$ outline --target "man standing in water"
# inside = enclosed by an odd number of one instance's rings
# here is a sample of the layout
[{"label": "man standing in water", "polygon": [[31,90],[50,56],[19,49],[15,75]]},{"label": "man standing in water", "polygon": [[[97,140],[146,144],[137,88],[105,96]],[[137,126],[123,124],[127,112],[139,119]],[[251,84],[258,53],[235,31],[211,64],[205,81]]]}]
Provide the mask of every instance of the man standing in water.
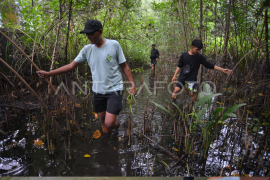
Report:
[{"label": "man standing in water", "polygon": [[232,71],[232,70],[222,68],[208,62],[205,57],[201,54],[199,52],[203,47],[202,41],[198,39],[196,39],[192,41],[192,45],[190,50],[185,52],[181,55],[174,75],[172,79],[172,83],[176,81],[176,77],[180,70],[181,69],[180,75],[177,81],[176,86],[172,95],[172,97],[171,101],[175,101],[177,97],[177,94],[182,90],[180,89],[184,87],[185,83],[187,83],[189,93],[191,97],[193,102],[197,101],[197,76],[200,65],[201,64],[205,67],[209,69],[213,69],[221,71],[229,75]]},{"label": "man standing in water", "polygon": [[106,39],[102,37],[103,29],[101,22],[97,20],[88,20],[85,24],[85,29],[79,33],[85,33],[90,42],[91,43],[83,47],[83,48],[73,62],[69,64],[54,70],[48,72],[44,71],[37,71],[38,75],[43,78],[46,77],[53,76],[68,72],[74,70],[79,64],[87,61],[90,68],[92,74],[94,97],[94,101],[95,111],[98,113],[101,124],[102,129],[104,133],[109,133],[111,129],[116,129],[120,127],[120,122],[116,118],[122,108],[122,99],[123,83],[120,67],[130,83],[131,87],[129,93],[136,95],[136,91],[132,76],[129,68],[127,64],[121,47],[119,43],[115,40]]},{"label": "man standing in water", "polygon": [[155,44],[152,44],[152,48],[151,53],[149,60],[151,60],[151,65],[153,71],[155,65],[158,60],[159,56],[159,52],[156,48]]}]

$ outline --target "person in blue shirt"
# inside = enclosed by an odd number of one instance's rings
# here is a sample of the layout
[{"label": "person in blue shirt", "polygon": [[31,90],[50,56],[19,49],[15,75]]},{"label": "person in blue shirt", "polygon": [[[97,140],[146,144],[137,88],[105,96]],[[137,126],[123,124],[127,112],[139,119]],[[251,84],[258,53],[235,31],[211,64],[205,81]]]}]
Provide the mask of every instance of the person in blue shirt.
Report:
[{"label": "person in blue shirt", "polygon": [[88,20],[85,24],[85,29],[79,33],[84,33],[90,42],[91,44],[85,45],[73,62],[69,64],[54,70],[48,72],[44,71],[37,71],[38,75],[42,78],[62,74],[73,70],[81,63],[87,62],[90,68],[92,75],[93,84],[92,89],[94,93],[94,102],[95,112],[97,112],[100,120],[102,129],[104,133],[109,133],[111,129],[115,129],[119,128],[120,124],[116,117],[122,109],[123,104],[122,103],[123,80],[120,70],[121,68],[131,86],[129,93],[136,95],[136,90],[130,70],[128,66],[120,44],[116,40],[106,39],[102,37],[103,29],[101,22],[97,20]]}]

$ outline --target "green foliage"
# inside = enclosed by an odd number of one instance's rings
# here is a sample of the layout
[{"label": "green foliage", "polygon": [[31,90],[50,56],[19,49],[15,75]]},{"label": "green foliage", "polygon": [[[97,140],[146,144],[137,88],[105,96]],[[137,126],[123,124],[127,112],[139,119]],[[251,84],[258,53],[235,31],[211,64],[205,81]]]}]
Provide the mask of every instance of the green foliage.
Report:
[{"label": "green foliage", "polygon": [[[218,131],[222,128],[223,125],[228,124],[224,122],[226,118],[233,117],[238,117],[234,113],[237,109],[247,104],[241,104],[235,105],[230,108],[224,113],[221,112],[225,109],[224,107],[212,108],[213,104],[212,99],[215,97],[222,95],[221,93],[213,94],[209,85],[210,84],[204,84],[203,91],[199,93],[198,98],[199,96],[199,101],[195,104],[193,108],[193,112],[185,116],[183,114],[179,107],[175,103],[171,103],[177,110],[183,121],[189,121],[189,131],[190,135],[187,142],[186,152],[190,152],[191,144],[196,136],[192,136],[192,134],[198,133],[200,130],[203,138],[203,152],[205,158],[207,155],[210,145],[213,141],[216,136]],[[178,120],[177,119],[170,110],[168,110],[161,105],[154,102],[151,102],[161,109],[166,113],[170,115],[174,120]],[[197,112],[197,107],[199,109]]]}]

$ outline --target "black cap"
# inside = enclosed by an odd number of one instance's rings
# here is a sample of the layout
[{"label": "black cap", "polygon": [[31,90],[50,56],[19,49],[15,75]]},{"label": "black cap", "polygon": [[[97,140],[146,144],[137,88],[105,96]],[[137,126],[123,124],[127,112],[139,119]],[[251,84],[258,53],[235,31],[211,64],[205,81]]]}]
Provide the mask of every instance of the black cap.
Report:
[{"label": "black cap", "polygon": [[89,20],[85,23],[85,27],[83,31],[80,31],[80,33],[90,33],[98,30],[103,29],[101,22],[97,20]]}]

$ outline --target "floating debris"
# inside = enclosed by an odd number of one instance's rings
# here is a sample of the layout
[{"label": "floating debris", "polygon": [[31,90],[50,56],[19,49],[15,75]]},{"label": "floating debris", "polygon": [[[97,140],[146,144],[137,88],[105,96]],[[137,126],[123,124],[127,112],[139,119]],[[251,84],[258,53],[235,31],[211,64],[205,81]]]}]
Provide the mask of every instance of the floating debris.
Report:
[{"label": "floating debris", "polygon": [[35,147],[39,148],[43,147],[43,143],[44,144],[42,140],[38,139],[34,140],[33,139]]},{"label": "floating debris", "polygon": [[88,157],[87,158],[92,156],[88,155],[90,154],[85,154],[84,157]]},{"label": "floating debris", "polygon": [[93,137],[97,139],[98,138],[101,136],[101,132],[98,130],[96,130],[93,135]]}]

